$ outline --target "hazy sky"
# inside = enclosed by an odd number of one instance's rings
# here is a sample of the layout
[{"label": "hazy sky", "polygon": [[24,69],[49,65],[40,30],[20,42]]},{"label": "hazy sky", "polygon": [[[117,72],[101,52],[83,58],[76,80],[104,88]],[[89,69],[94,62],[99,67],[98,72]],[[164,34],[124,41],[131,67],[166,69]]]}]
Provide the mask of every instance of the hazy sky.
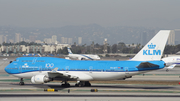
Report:
[{"label": "hazy sky", "polygon": [[95,23],[105,27],[110,26],[136,26],[153,27],[157,27],[171,29],[180,29],[180,0],[0,0],[0,26],[9,25],[17,26],[22,27],[60,27],[68,25],[85,25]]}]

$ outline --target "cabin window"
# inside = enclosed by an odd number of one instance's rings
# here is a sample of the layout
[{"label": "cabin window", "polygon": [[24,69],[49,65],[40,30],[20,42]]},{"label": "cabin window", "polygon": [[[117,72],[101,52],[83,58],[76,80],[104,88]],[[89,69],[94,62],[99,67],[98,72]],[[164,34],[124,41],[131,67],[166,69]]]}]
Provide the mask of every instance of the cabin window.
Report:
[{"label": "cabin window", "polygon": [[46,62],[43,60],[38,60],[35,62]]},{"label": "cabin window", "polygon": [[32,60],[22,60],[22,62],[32,62]]}]

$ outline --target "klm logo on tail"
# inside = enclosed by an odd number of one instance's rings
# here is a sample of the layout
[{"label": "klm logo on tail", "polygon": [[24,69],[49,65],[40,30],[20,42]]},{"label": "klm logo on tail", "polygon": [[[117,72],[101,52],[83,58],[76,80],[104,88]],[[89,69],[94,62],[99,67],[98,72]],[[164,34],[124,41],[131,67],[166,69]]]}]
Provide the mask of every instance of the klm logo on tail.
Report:
[{"label": "klm logo on tail", "polygon": [[143,50],[143,55],[161,55],[161,50],[155,50],[156,45],[153,45],[152,42],[149,46],[148,44],[148,50]]}]

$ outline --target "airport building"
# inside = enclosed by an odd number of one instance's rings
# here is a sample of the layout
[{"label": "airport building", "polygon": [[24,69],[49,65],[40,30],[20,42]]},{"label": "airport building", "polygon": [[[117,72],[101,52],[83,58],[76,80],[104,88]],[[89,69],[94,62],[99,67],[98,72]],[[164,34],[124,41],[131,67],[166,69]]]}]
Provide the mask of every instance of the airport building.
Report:
[{"label": "airport building", "polygon": [[19,54],[34,53],[44,54],[49,53],[53,54],[56,53],[59,49],[63,49],[65,47],[70,47],[70,45],[68,44],[58,44],[54,45],[44,45],[40,46],[36,45],[27,46],[23,45],[19,45],[5,46],[1,46],[0,48],[0,52],[3,54]]}]

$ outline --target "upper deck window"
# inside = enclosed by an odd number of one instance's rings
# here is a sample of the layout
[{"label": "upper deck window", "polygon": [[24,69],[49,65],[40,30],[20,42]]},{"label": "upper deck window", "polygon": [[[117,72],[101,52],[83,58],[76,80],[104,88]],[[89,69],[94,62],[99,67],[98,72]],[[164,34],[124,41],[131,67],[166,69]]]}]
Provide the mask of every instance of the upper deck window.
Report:
[{"label": "upper deck window", "polygon": [[43,60],[36,60],[36,62],[46,62]]},{"label": "upper deck window", "polygon": [[22,60],[22,62],[32,62],[32,60]]}]

